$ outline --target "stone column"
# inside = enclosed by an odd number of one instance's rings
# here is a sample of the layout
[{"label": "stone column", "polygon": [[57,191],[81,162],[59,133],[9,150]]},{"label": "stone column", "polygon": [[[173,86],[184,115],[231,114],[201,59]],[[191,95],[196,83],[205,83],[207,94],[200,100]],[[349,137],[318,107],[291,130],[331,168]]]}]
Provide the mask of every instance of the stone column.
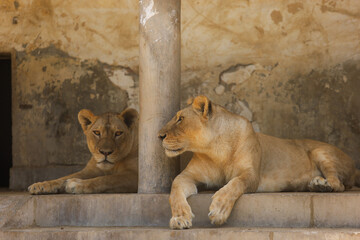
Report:
[{"label": "stone column", "polygon": [[167,158],[158,138],[158,132],[174,115],[179,110],[180,104],[180,78],[181,70],[180,53],[181,45],[180,22],[181,0],[140,0],[140,65],[139,75],[140,79],[139,83],[140,95],[139,152],[139,193],[165,193],[170,191],[172,181],[178,173],[179,169],[179,162],[178,158]]}]

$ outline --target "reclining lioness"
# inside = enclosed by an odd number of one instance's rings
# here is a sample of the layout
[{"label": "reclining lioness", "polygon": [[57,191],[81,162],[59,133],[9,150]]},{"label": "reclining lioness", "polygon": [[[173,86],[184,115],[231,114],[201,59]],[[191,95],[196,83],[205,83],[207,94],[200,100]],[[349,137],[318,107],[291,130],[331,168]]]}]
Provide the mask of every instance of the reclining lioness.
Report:
[{"label": "reclining lioness", "polygon": [[76,173],[54,180],[35,183],[28,187],[28,191],[32,194],[43,194],[64,192],[71,193],[90,193],[113,192],[136,192],[138,179],[138,114],[136,110],[132,109],[127,109],[120,113],[105,113],[99,116],[95,116],[90,110],[82,109],[78,115],[78,119],[86,136],[88,148],[92,154],[92,157],[84,169]]},{"label": "reclining lioness", "polygon": [[176,156],[186,151],[191,151],[195,154],[185,169],[173,181],[170,197],[170,203],[172,211],[172,217],[170,221],[170,227],[174,229],[191,228],[193,215],[190,207],[186,199],[191,195],[197,193],[197,185],[216,186],[222,187],[213,196],[208,215],[212,224],[221,225],[227,220],[236,201],[242,194],[253,192],[300,191],[338,192],[350,188],[354,185],[360,186],[360,171],[356,170],[354,162],[351,158],[339,149],[329,144],[311,140],[292,140],[276,138],[259,133],[255,133],[250,122],[246,119],[230,112],[224,108],[213,103],[206,96],[198,96],[193,101],[191,105],[177,112],[176,116],[159,131],[159,136],[166,153],[170,157]]}]

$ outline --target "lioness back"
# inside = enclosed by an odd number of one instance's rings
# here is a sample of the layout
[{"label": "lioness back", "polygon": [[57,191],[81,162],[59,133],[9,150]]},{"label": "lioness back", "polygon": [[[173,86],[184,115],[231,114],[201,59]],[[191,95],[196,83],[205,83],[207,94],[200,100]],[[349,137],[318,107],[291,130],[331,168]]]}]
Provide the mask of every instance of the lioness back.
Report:
[{"label": "lioness back", "polygon": [[341,178],[344,182],[345,186],[349,186],[354,185],[354,181],[352,177],[355,171],[355,165],[351,158],[339,149],[329,144],[317,141],[304,139],[282,139],[259,133],[257,134],[262,151],[260,179],[259,185],[257,192],[291,191],[308,191],[308,184],[315,176],[322,176],[321,171],[316,163],[311,157],[313,149],[322,149],[332,156],[333,156],[332,161],[335,165]]}]

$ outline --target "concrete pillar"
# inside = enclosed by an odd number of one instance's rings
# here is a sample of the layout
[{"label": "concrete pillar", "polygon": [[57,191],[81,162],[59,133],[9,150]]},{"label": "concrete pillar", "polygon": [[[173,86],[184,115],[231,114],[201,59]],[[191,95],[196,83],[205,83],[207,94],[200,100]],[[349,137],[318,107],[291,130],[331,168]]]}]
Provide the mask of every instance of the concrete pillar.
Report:
[{"label": "concrete pillar", "polygon": [[180,20],[181,0],[140,0],[140,68],[139,72],[140,106],[139,141],[139,193],[162,193],[169,192],[172,181],[178,173],[179,169],[179,160],[176,158],[167,158],[164,153],[161,143],[157,136],[158,132],[172,117],[179,110],[180,104],[180,75],[181,71],[180,52],[181,45]]}]

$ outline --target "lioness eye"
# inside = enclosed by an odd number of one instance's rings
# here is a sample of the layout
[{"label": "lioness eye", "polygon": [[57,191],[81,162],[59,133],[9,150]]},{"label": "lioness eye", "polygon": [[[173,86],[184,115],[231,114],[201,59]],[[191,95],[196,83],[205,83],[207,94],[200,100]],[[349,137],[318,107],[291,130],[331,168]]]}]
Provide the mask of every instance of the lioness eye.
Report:
[{"label": "lioness eye", "polygon": [[115,134],[115,136],[119,136],[123,134],[123,132],[121,131],[116,131]]},{"label": "lioness eye", "polygon": [[185,118],[182,116],[181,115],[177,121],[177,123],[179,123]]},{"label": "lioness eye", "polygon": [[96,130],[92,132],[97,136],[100,136],[100,131]]}]

